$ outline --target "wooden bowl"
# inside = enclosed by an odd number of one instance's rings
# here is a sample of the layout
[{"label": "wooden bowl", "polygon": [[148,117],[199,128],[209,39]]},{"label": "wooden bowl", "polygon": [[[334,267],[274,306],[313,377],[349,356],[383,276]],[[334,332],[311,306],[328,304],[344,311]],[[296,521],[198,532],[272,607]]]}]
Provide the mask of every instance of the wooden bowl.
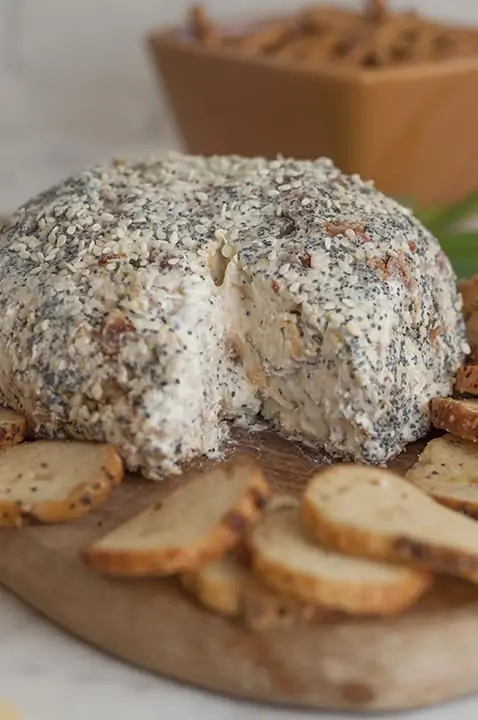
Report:
[{"label": "wooden bowl", "polygon": [[196,154],[235,154],[271,157],[281,154],[298,158],[331,157],[343,171],[374,179],[379,188],[392,195],[411,197],[421,205],[454,201],[478,187],[478,56],[382,69],[324,67],[320,69],[306,69],[263,57],[244,56],[228,48],[210,47],[191,41],[178,29],[150,34],[148,42],[159,76],[162,80],[187,151]]}]

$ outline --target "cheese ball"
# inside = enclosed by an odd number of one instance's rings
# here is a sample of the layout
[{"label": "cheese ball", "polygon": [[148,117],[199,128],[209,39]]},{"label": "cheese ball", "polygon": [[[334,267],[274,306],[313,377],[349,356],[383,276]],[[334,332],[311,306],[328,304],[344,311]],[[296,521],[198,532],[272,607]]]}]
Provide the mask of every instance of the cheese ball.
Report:
[{"label": "cheese ball", "polygon": [[468,349],[455,275],[437,242],[406,209],[354,175],[343,175],[328,158],[309,161],[230,157],[198,157],[173,153],[145,162],[114,161],[66,179],[19,208],[0,224],[0,291],[5,312],[0,328],[0,396],[3,403],[24,413],[35,436],[81,438],[115,443],[129,468],[156,479],[180,469],[182,463],[198,455],[217,456],[227,436],[230,419],[252,422],[259,413],[280,431],[324,450],[335,457],[382,464],[429,429],[428,400],[450,394],[457,368]]}]

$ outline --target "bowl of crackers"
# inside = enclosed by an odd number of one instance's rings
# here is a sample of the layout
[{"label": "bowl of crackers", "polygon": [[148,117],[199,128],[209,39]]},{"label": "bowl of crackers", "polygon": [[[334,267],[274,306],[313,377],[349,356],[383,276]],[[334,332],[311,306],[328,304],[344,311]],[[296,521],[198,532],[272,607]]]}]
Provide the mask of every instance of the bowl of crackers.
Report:
[{"label": "bowl of crackers", "polygon": [[186,151],[201,154],[234,154],[273,157],[279,154],[299,158],[331,157],[344,171],[375,179],[377,187],[391,195],[412,197],[423,205],[455,201],[478,186],[478,166],[473,155],[478,146],[478,28],[451,26],[413,12],[393,12],[383,0],[368,0],[349,10],[337,4],[313,6],[289,15],[248,21],[219,22],[200,6],[191,7],[185,24],[149,35],[148,43],[158,75],[174,114]]}]

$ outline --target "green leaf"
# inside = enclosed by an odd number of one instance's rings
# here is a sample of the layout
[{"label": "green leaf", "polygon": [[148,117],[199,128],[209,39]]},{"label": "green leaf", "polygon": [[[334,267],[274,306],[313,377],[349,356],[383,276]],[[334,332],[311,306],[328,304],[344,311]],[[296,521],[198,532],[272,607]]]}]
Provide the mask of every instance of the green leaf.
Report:
[{"label": "green leaf", "polygon": [[418,208],[413,211],[415,216],[432,234],[437,235],[440,231],[449,227],[448,223],[441,225],[442,221],[439,217],[442,215],[443,209],[430,208],[426,209],[418,209]]},{"label": "green leaf", "polygon": [[394,198],[396,202],[400,204],[413,210],[415,210],[415,205],[412,199],[412,198],[407,197],[403,196],[395,196]]},{"label": "green leaf", "polygon": [[455,272],[460,280],[478,273],[478,232],[470,231],[471,232],[453,233],[440,233],[437,238],[443,250],[449,258]]},{"label": "green leaf", "polygon": [[434,234],[438,235],[445,230],[450,230],[450,228],[467,219],[473,215],[478,215],[478,191],[475,191],[457,203],[437,208],[417,210],[415,214],[420,221]]},{"label": "green leaf", "polygon": [[415,216],[438,240],[442,248],[449,258],[459,279],[463,279],[478,273],[478,231],[460,231],[458,227],[460,223],[474,215],[478,216],[478,190],[456,203],[439,207],[421,208],[415,206],[412,200],[403,198],[397,200],[411,209]]}]

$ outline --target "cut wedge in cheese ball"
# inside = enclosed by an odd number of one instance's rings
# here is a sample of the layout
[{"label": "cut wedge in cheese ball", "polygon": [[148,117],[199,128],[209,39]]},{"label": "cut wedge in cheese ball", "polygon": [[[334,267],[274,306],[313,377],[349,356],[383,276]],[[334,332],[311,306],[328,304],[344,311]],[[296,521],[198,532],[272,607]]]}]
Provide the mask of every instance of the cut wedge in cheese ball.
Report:
[{"label": "cut wedge in cheese ball", "polygon": [[4,408],[0,408],[0,449],[18,444],[24,440],[26,428],[26,420],[24,416],[17,412]]},{"label": "cut wedge in cheese ball", "polygon": [[441,505],[408,481],[388,471],[377,468],[351,465],[341,465],[320,472],[312,479],[303,496],[301,506],[301,523],[307,534],[332,549],[353,555],[409,564],[442,573],[478,580],[478,523]]},{"label": "cut wedge in cheese ball", "polygon": [[478,399],[434,398],[430,404],[431,423],[437,428],[445,430],[454,435],[474,442],[478,441]]},{"label": "cut wedge in cheese ball", "polygon": [[375,561],[346,556],[319,546],[307,539],[301,530],[298,509],[288,508],[266,515],[251,533],[250,542],[254,572],[268,585],[280,591],[286,592],[305,602],[316,603],[326,607],[342,610],[352,614],[388,614],[402,611],[420,597],[431,584],[431,575],[425,572]]},{"label": "cut wedge in cheese ball", "polygon": [[478,518],[478,445],[447,434],[439,438],[430,441],[414,465],[410,468],[405,477],[409,481],[441,503],[472,517]]},{"label": "cut wedge in cheese ball", "polygon": [[456,392],[465,394],[478,395],[478,365],[472,364],[465,365],[462,365],[458,370],[455,383],[455,388]]},{"label": "cut wedge in cheese ball", "polygon": [[259,467],[247,460],[237,460],[221,464],[174,491],[164,501],[155,504],[138,514],[95,543],[85,552],[84,559],[92,569],[107,574],[125,576],[167,575],[194,569],[217,558],[236,544],[248,528],[258,517],[266,503],[270,488]]},{"label": "cut wedge in cheese ball", "polygon": [[7,448],[0,452],[0,525],[19,525],[33,518],[48,523],[64,522],[83,516],[107,497],[111,490],[123,477],[123,463],[112,445],[80,442],[48,441],[38,441]]}]

